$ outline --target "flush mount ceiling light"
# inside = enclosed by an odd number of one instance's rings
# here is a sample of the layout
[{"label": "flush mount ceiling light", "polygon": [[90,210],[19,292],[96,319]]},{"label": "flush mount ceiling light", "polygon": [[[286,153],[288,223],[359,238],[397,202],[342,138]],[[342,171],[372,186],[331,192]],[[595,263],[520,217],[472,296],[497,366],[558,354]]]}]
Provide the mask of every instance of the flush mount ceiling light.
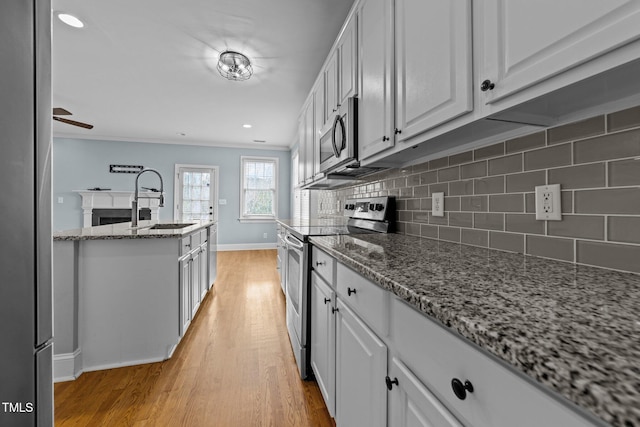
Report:
[{"label": "flush mount ceiling light", "polygon": [[58,18],[63,22],[68,25],[76,28],[80,28],[84,27],[84,23],[81,20],[74,16],[69,14],[63,13],[58,13]]},{"label": "flush mount ceiling light", "polygon": [[242,127],[247,129],[252,128],[252,125],[250,124],[243,124]]},{"label": "flush mount ceiling light", "polygon": [[246,56],[240,53],[232,51],[226,51],[221,53],[218,61],[217,68],[220,74],[229,80],[238,81],[248,80],[252,75],[253,71],[250,61]]}]

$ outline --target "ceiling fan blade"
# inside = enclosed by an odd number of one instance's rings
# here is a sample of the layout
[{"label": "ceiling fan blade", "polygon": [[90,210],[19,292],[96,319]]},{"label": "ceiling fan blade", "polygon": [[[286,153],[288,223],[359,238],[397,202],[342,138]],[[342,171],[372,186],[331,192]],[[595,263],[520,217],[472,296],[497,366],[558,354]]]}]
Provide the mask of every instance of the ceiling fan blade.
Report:
[{"label": "ceiling fan blade", "polygon": [[53,116],[53,120],[55,120],[64,123],[80,127],[87,129],[91,129],[95,126],[88,124],[68,119]]},{"label": "ceiling fan blade", "polygon": [[53,110],[53,114],[56,115],[72,115],[72,113],[68,111],[63,108],[58,107],[54,107]]}]

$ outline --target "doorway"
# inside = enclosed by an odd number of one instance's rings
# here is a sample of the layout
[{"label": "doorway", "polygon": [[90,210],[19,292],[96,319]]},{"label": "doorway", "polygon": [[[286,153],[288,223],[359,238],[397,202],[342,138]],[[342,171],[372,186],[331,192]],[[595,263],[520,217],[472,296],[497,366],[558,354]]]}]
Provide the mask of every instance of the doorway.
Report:
[{"label": "doorway", "polygon": [[174,199],[175,203],[174,214],[174,220],[200,220],[217,221],[218,217],[217,213],[218,199],[218,166],[175,164]]}]

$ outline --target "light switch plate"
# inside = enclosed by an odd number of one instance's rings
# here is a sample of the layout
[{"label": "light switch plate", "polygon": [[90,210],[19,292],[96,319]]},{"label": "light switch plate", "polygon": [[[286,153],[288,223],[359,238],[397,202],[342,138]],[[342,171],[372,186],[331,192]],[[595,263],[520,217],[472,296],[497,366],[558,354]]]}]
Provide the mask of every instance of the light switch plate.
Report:
[{"label": "light switch plate", "polygon": [[551,184],[553,185],[537,186],[535,188],[535,196],[536,220],[562,220],[561,201],[561,192],[559,184]]},{"label": "light switch plate", "polygon": [[436,217],[444,217],[444,192],[436,192],[432,194],[432,215]]},{"label": "light switch plate", "polygon": [[219,205],[225,205],[227,204],[227,200],[225,199],[219,199]]}]

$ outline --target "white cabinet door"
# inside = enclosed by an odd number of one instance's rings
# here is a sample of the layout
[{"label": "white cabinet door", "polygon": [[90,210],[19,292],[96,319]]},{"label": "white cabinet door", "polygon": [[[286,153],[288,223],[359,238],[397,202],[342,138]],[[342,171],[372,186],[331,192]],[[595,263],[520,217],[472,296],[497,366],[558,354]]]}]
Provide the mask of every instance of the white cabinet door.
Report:
[{"label": "white cabinet door", "polygon": [[314,86],[313,93],[313,106],[314,113],[312,142],[310,144],[313,154],[313,165],[312,176],[315,177],[320,173],[320,138],[324,122],[324,80],[320,77]]},{"label": "white cabinet door", "polygon": [[360,87],[358,109],[358,158],[363,160],[394,146],[393,122],[393,2],[389,0],[364,0],[358,10],[359,46]]},{"label": "white cabinet door", "polygon": [[478,87],[485,79],[491,81],[496,87],[485,92],[485,103],[491,103],[604,54],[629,42],[640,38],[640,0],[565,0],[561,1],[549,0],[485,0],[481,9],[484,31],[483,49],[484,63],[484,73],[476,78]]},{"label": "white cabinet door", "polygon": [[316,272],[312,272],[311,285],[311,353],[310,362],[317,382],[330,415],[335,417],[335,316],[334,312],[335,302],[335,293],[320,277]]},{"label": "white cabinet door", "polygon": [[304,153],[302,163],[302,177],[305,182],[309,182],[312,180],[314,172],[314,159],[315,155],[314,150],[314,108],[313,93],[311,93],[303,109],[301,120],[302,125],[299,146],[300,144],[300,154]]},{"label": "white cabinet door", "polygon": [[191,267],[191,276],[190,285],[191,289],[190,293],[191,299],[191,303],[190,307],[191,311],[191,318],[193,319],[199,307],[200,301],[200,294],[201,261],[201,257],[199,251],[195,251],[192,256]]},{"label": "white cabinet door", "polygon": [[338,427],[382,427],[387,425],[387,393],[385,380],[387,365],[387,347],[339,298],[337,302],[336,335],[336,422]]},{"label": "white cabinet door", "polygon": [[396,99],[396,122],[397,142],[405,140],[472,110],[473,105],[472,76],[471,5],[469,0],[446,2],[438,0],[395,0]]},{"label": "white cabinet door", "polygon": [[356,96],[358,91],[357,84],[357,14],[353,14],[345,28],[337,44],[338,62],[338,90],[337,107],[346,103],[347,98]]},{"label": "white cabinet door", "polygon": [[337,110],[338,98],[338,52],[335,50],[330,53],[329,59],[323,73],[324,73],[325,95],[325,101],[324,106],[325,110],[324,115],[324,126],[328,126],[328,122],[332,122],[333,119]]},{"label": "white cabinet door", "polygon": [[393,358],[389,369],[389,377],[391,388],[389,392],[389,425],[396,427],[431,427],[435,426],[442,427],[462,427],[462,425],[448,410],[419,380],[400,360]]},{"label": "white cabinet door", "polygon": [[304,109],[299,119],[298,128],[298,165],[297,176],[298,180],[297,185],[300,186],[304,185],[305,181],[306,169],[306,138],[305,134],[306,130],[305,123],[305,111]]},{"label": "white cabinet door", "polygon": [[209,288],[208,277],[208,242],[206,242],[201,246],[200,267],[200,303],[204,298]]},{"label": "white cabinet door", "polygon": [[180,337],[183,337],[189,327],[191,320],[191,311],[190,307],[191,303],[190,293],[191,287],[190,285],[191,281],[191,271],[192,267],[190,259],[187,258],[179,262],[180,275],[179,284],[180,310],[180,323],[179,327],[180,333],[179,332]]}]

